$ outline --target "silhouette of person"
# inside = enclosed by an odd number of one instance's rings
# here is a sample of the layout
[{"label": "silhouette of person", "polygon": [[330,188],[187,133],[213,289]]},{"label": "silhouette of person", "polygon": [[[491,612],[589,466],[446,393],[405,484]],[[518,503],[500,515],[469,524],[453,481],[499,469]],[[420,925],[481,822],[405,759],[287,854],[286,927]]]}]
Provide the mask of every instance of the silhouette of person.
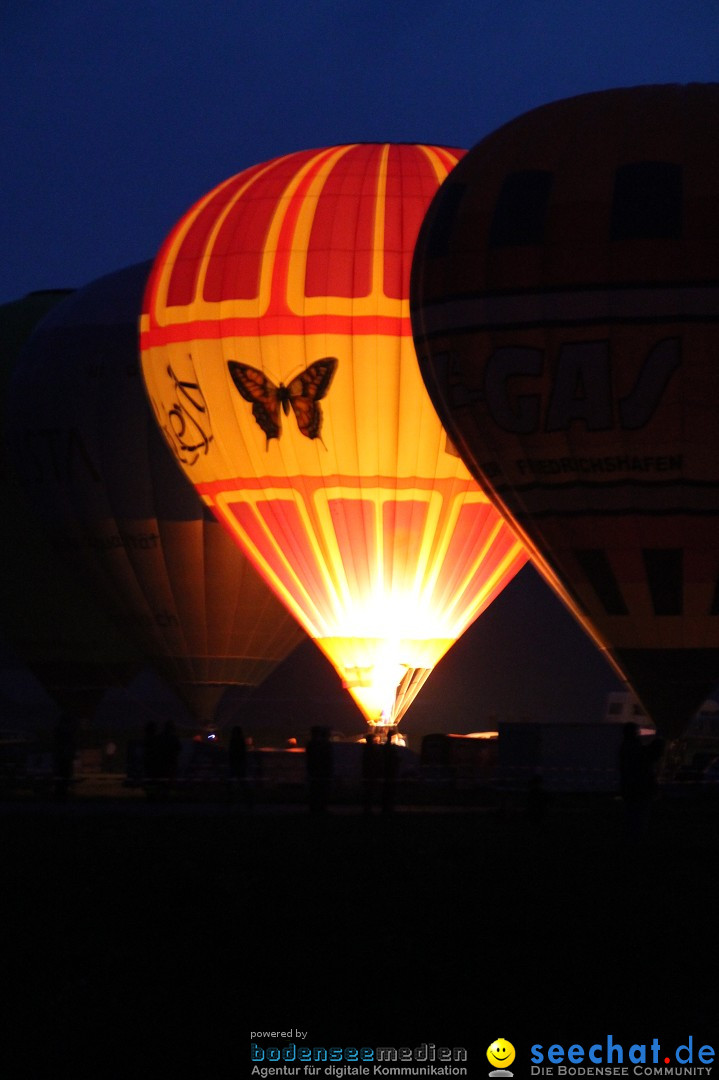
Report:
[{"label": "silhouette of person", "polygon": [[157,745],[158,737],[157,723],[151,720],[146,723],[144,730],[143,747],[143,778],[151,781],[156,779],[158,775],[158,749]]},{"label": "silhouette of person", "polygon": [[241,726],[235,725],[232,729],[228,749],[228,759],[230,775],[233,779],[242,780],[246,778],[247,774],[247,746]]},{"label": "silhouette of person", "polygon": [[157,776],[163,781],[170,781],[176,778],[181,748],[181,743],[172,720],[167,720],[157,737],[156,746]]},{"label": "silhouette of person", "polygon": [[392,742],[392,731],[387,733],[385,744],[381,748],[383,763],[382,774],[383,778],[382,791],[382,813],[389,813],[394,810],[396,791],[396,785],[399,768],[399,755],[396,747]]},{"label": "silhouette of person", "polygon": [[53,767],[55,783],[54,794],[56,799],[63,800],[67,798],[74,773],[74,762],[76,751],[75,719],[66,713],[61,715],[53,733]]},{"label": "silhouette of person", "polygon": [[326,811],[330,790],[333,771],[332,748],[328,727],[314,726],[311,730],[311,736],[306,746],[306,769],[308,785],[308,800],[310,812],[321,813]]},{"label": "silhouette of person", "polygon": [[105,743],[103,756],[104,766],[107,772],[114,773],[115,769],[118,748],[114,739],[110,739]]},{"label": "silhouette of person", "polygon": [[549,798],[543,786],[543,778],[539,773],[535,773],[530,779],[528,787],[525,808],[525,812],[527,819],[538,823],[544,821],[547,813]]},{"label": "silhouette of person", "polygon": [[361,764],[362,772],[362,805],[365,813],[371,813],[381,787],[383,772],[383,762],[382,747],[376,740],[374,733],[370,732],[365,737],[365,744],[363,748]]},{"label": "silhouette of person", "polygon": [[663,741],[656,737],[648,744],[642,743],[637,723],[629,722],[624,725],[619,755],[620,791],[625,811],[625,831],[628,836],[637,837],[645,831],[647,826],[652,802],[655,797],[657,788],[657,763],[663,754]]},{"label": "silhouette of person", "polygon": [[252,805],[252,791],[248,771],[248,755],[247,746],[243,731],[240,726],[236,725],[232,728],[228,749],[228,760],[229,774],[231,782],[238,787],[249,807]]},{"label": "silhouette of person", "polygon": [[153,800],[157,797],[158,783],[160,772],[160,755],[158,727],[156,721],[150,720],[144,726],[143,747],[142,774],[143,785],[148,799]]}]

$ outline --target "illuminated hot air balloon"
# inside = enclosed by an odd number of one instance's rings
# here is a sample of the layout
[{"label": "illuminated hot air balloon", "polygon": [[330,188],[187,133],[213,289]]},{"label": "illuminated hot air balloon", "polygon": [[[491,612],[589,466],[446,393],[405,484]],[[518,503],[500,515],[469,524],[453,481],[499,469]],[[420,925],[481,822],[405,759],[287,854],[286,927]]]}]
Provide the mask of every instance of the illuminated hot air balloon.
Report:
[{"label": "illuminated hot air balloon", "polygon": [[137,265],[99,279],[66,299],[47,316],[28,342],[8,390],[8,434],[16,470],[33,507],[55,547],[153,663],[180,693],[200,721],[211,722],[218,698],[228,686],[254,688],[304,637],[299,627],[197,497],[160,436],[145,395],[139,368],[139,316],[150,264]]},{"label": "illuminated hot air balloon", "polygon": [[[6,420],[3,416],[0,475],[3,509],[0,521],[0,631],[20,661],[26,665],[63,708],[84,717],[90,714],[108,687],[122,683],[136,671],[142,660],[130,641],[114,626],[88,591],[79,586],[59,555],[54,551],[32,513],[9,462],[6,446]],[[0,306],[0,400],[5,406],[7,386],[21,351],[36,326],[49,311],[65,299],[72,290],[46,290]],[[47,722],[54,722],[52,713],[48,711]]]},{"label": "illuminated hot air balloon", "polygon": [[479,143],[452,173],[430,209],[417,246],[412,283],[413,324],[422,373],[440,414],[471,470],[526,539],[538,561],[580,619],[630,681],[660,729],[675,734],[719,679],[719,293],[719,181],[714,159],[719,132],[719,85],[644,86],[590,94],[544,106],[515,120]]},{"label": "illuminated hot air balloon", "polygon": [[396,725],[439,658],[526,561],[526,555],[450,446],[419,375],[409,321],[409,276],[413,246],[429,200],[462,152],[433,146],[357,144],[294,153],[246,170],[209,193],[178,223],[155,262],[143,315],[142,360],[145,382],[161,428],[193,484],[333,664],[369,724]]}]

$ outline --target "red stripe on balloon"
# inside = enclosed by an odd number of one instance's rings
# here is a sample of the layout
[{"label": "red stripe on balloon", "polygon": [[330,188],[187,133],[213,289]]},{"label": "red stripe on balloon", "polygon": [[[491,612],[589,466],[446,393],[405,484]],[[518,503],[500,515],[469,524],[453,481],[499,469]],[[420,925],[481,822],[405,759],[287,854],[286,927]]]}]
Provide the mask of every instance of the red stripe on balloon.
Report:
[{"label": "red stripe on balloon", "polygon": [[401,579],[406,566],[419,565],[419,559],[426,528],[426,521],[429,508],[429,501],[407,500],[395,500],[383,502],[384,570],[385,579],[390,590],[394,575]]},{"label": "red stripe on balloon", "polygon": [[318,156],[301,180],[296,189],[282,219],[273,268],[270,303],[268,311],[262,315],[263,327],[267,319],[282,318],[291,314],[287,302],[290,261],[298,243],[296,235],[298,218],[308,196],[308,192],[316,176],[326,161],[336,151],[329,149]]},{"label": "red stripe on balloon", "polygon": [[345,556],[344,563],[350,589],[355,595],[366,596],[370,594],[373,582],[376,578],[376,555],[375,532],[376,506],[373,500],[359,498],[339,498],[327,500],[332,520],[332,524],[340,552]]},{"label": "red stripe on balloon", "polygon": [[375,145],[361,145],[352,148],[335,163],[324,184],[315,209],[307,254],[305,292],[308,297],[329,296],[348,298],[368,296],[373,290],[372,274],[374,250],[374,225],[376,214],[379,174],[383,148]]},{"label": "red stripe on balloon", "polygon": [[253,171],[257,172],[261,165],[256,167],[234,177],[217,191],[198,212],[177,250],[168,285],[167,306],[186,306],[194,302],[197,286],[197,278],[209,235],[215,224],[218,217],[227,204],[248,181]]},{"label": "red stripe on balloon", "polygon": [[288,499],[268,499],[256,506],[241,502],[227,502],[225,513],[238,524],[241,538],[246,538],[260,554],[274,580],[291,596],[300,609],[311,614],[312,607],[324,615],[332,611],[333,599],[328,592],[322,570],[309,540],[305,524],[293,502]]},{"label": "red stripe on balloon", "polygon": [[238,338],[261,338],[278,334],[299,337],[312,334],[336,334],[356,337],[378,335],[386,335],[394,337],[412,337],[410,317],[372,315],[364,316],[349,316],[325,314],[304,317],[287,314],[252,319],[242,318],[230,318],[222,320],[201,320],[164,326],[152,326],[141,334],[141,349],[173,343]]},{"label": "red stripe on balloon", "polygon": [[[418,477],[401,477],[372,474],[361,475],[330,474],[316,477],[301,476],[301,487],[308,496],[317,491],[335,488],[345,488],[350,492],[365,493],[371,489],[386,489],[390,491],[418,491],[438,492],[443,499],[452,499],[463,493],[479,491],[477,483],[470,477],[463,481],[458,478]],[[268,488],[294,491],[298,484],[298,477],[265,475],[223,479],[194,483],[200,496],[207,496],[213,503],[232,492],[263,491]]]},{"label": "red stripe on balloon", "polygon": [[389,151],[387,169],[385,200],[386,210],[385,221],[383,291],[386,296],[398,299],[406,299],[409,295],[411,261],[419,230],[428,207],[437,189],[436,175],[427,156],[415,147],[392,146]]}]

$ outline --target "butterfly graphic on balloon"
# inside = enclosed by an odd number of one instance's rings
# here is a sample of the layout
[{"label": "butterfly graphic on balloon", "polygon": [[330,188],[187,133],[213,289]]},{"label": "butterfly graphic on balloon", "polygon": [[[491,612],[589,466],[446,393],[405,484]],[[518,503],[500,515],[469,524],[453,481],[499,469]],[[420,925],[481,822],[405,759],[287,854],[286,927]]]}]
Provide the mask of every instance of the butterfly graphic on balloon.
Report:
[{"label": "butterfly graphic on balloon", "polygon": [[260,370],[247,364],[235,361],[228,361],[228,368],[233,381],[242,398],[252,404],[252,415],[266,437],[266,450],[272,439],[279,439],[281,432],[281,410],[287,417],[291,409],[296,419],[300,433],[311,440],[318,439],[323,443],[320,434],[323,418],[320,402],[326,395],[335,373],[338,362],[335,357],[325,357],[314,362],[291,379],[286,386],[282,381],[277,386]]}]

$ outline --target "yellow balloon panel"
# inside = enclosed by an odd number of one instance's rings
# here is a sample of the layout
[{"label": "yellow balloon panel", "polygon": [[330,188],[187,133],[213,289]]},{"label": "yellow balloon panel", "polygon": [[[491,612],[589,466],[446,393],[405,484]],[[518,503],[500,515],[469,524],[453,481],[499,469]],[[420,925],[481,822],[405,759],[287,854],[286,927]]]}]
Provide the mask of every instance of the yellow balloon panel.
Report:
[{"label": "yellow balloon panel", "polygon": [[525,551],[494,510],[449,443],[422,381],[411,336],[408,303],[410,257],[426,205],[460,153],[436,147],[360,145],[290,155],[235,177],[199,203],[177,227],[158,258],[148,290],[142,333],[143,370],[148,393],[166,438],[199,492],[331,661],[367,718],[397,721],[436,662],[525,562]]}]

